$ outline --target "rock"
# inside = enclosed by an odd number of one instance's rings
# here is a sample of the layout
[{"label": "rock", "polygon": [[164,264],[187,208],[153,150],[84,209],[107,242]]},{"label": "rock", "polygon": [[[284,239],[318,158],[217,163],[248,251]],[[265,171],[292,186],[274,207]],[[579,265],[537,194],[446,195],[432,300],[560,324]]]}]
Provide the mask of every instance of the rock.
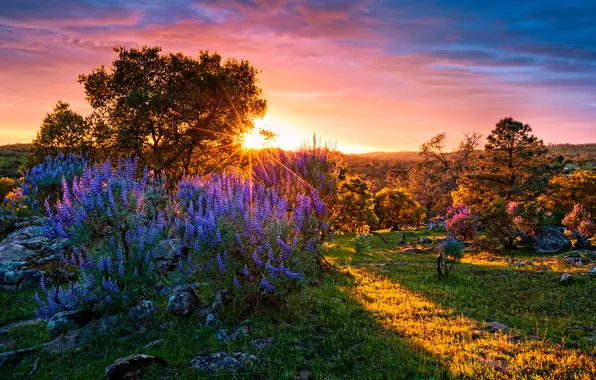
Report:
[{"label": "rock", "polygon": [[66,240],[50,240],[46,238],[42,227],[37,225],[29,225],[8,235],[6,239],[0,243],[0,289],[14,291],[27,287],[38,286],[40,278],[44,275],[44,272],[35,268],[44,262],[57,259],[58,253],[64,246]]},{"label": "rock", "polygon": [[564,233],[557,229],[553,228],[547,228],[543,231],[532,238],[532,245],[535,252],[541,254],[545,254],[556,253],[562,251],[571,249],[571,242]]},{"label": "rock", "polygon": [[199,299],[194,288],[190,285],[184,285],[174,288],[168,301],[167,308],[168,311],[176,315],[185,316],[189,316],[199,305]]},{"label": "rock", "polygon": [[572,279],[572,275],[568,273],[563,273],[560,278],[560,282],[563,283],[568,283]]},{"label": "rock", "polygon": [[266,338],[264,339],[259,339],[250,341],[250,345],[260,350],[268,348],[272,346],[274,342],[274,338]]},{"label": "rock", "polygon": [[217,352],[215,353],[211,353],[198,356],[190,361],[189,366],[201,372],[214,373],[223,370],[229,370],[234,371],[239,370],[256,363],[257,359],[254,355],[250,355],[245,353],[235,352],[230,355],[225,352]]},{"label": "rock", "polygon": [[587,271],[588,275],[592,276],[596,276],[596,267],[594,267],[592,268]]},{"label": "rock", "polygon": [[486,365],[489,365],[493,367],[503,373],[507,372],[507,368],[505,362],[504,362],[500,360],[493,360],[481,358],[477,358],[479,359],[477,360]]},{"label": "rock", "polygon": [[524,267],[525,265],[524,263],[520,262],[516,262],[516,266],[519,267]]},{"label": "rock", "polygon": [[156,253],[155,261],[157,262],[157,266],[163,269],[171,268],[175,268],[178,262],[178,258],[179,258],[181,254],[182,244],[182,238],[174,238],[165,240],[159,243]]},{"label": "rock", "polygon": [[142,300],[134,307],[129,310],[128,315],[128,319],[134,322],[141,321],[146,321],[151,319],[156,313],[160,309],[152,301],[148,300]]},{"label": "rock", "polygon": [[55,337],[71,329],[84,326],[97,317],[95,313],[89,310],[75,310],[73,311],[66,311],[58,313],[51,318],[48,322],[48,330],[51,336]]},{"label": "rock", "polygon": [[510,328],[509,326],[503,323],[498,322],[494,321],[496,322],[486,322],[485,324],[485,328],[488,332],[492,333],[501,332],[507,332],[511,329]]},{"label": "rock", "polygon": [[141,376],[153,367],[156,366],[163,368],[167,367],[168,365],[167,361],[161,358],[143,354],[134,354],[123,358],[117,359],[114,363],[107,367],[105,371],[105,379],[108,380],[136,379]]},{"label": "rock", "polygon": [[210,313],[213,313],[218,314],[222,312],[226,304],[229,299],[231,294],[230,291],[226,290],[219,290],[215,295],[215,297],[210,309]]},{"label": "rock", "polygon": [[25,356],[35,351],[35,348],[24,348],[26,349],[22,349],[1,353],[0,356],[0,368],[1,368],[7,363],[18,361],[22,360]]},{"label": "rock", "polygon": [[210,313],[206,316],[206,323],[205,321],[206,326],[211,327],[215,326],[217,322],[217,319],[215,315]]},{"label": "rock", "polygon": [[570,264],[578,266],[582,266],[587,264],[590,262],[584,258],[580,256],[566,256],[564,259],[564,261]]},{"label": "rock", "polygon": [[240,327],[235,330],[231,337],[232,337],[233,340],[236,340],[237,338],[248,337],[249,333],[248,327],[247,327],[243,326],[245,327]]},{"label": "rock", "polygon": [[420,244],[425,244],[432,243],[432,240],[425,236],[424,236],[420,238],[419,241]]},{"label": "rock", "polygon": [[216,338],[218,341],[222,341],[226,343],[230,343],[230,339],[225,329],[217,329],[216,334]]},{"label": "rock", "polygon": [[533,262],[530,260],[525,260],[524,263],[526,265],[533,265]]}]

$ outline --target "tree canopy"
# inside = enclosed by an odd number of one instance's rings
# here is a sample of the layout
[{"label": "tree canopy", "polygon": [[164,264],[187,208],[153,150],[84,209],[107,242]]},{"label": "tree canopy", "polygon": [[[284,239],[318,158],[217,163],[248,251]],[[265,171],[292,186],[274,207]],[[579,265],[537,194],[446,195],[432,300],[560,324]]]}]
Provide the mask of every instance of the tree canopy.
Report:
[{"label": "tree canopy", "polygon": [[253,119],[264,116],[267,106],[257,79],[259,71],[247,61],[239,61],[232,58],[225,60],[218,54],[201,51],[196,59],[180,53],[161,54],[161,48],[144,46],[140,49],[129,49],[121,46],[113,49],[119,55],[109,68],[102,66],[85,75],[79,75],[79,81],[84,87],[87,100],[93,109],[93,113],[86,119],[71,111],[65,103],[59,103],[53,113],[46,116],[32,150],[41,152],[31,157],[33,161],[38,160],[41,153],[57,151],[77,151],[76,141],[64,140],[58,144],[45,136],[67,135],[78,141],[81,136],[89,136],[89,149],[99,158],[137,155],[143,164],[154,170],[163,170],[174,176],[179,176],[182,172],[193,173],[206,171],[229,159],[240,145],[242,135],[254,127]]},{"label": "tree canopy", "polygon": [[542,140],[531,134],[532,130],[529,125],[512,119],[508,117],[500,120],[487,138],[483,153],[479,158],[476,168],[461,178],[458,191],[455,195],[456,201],[468,204],[489,202],[496,198],[502,198],[508,201],[524,201],[534,199],[542,193],[547,185],[551,175],[557,173],[561,168],[562,158],[555,158],[550,155]]}]

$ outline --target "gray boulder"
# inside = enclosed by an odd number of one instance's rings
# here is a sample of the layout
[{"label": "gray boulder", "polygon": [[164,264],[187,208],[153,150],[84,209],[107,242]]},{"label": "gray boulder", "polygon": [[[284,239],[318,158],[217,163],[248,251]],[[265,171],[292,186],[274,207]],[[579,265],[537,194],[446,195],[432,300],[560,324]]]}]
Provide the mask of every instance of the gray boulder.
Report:
[{"label": "gray boulder", "polygon": [[51,336],[55,337],[69,330],[84,326],[93,320],[97,318],[97,315],[93,312],[89,310],[75,310],[71,311],[66,311],[55,314],[48,322],[48,330]]},{"label": "gray boulder", "polygon": [[217,372],[223,370],[227,370],[234,371],[243,369],[257,362],[257,358],[253,355],[239,352],[228,354],[225,352],[218,352],[214,353],[206,354],[198,356],[192,360],[189,365],[200,372],[211,373]]},{"label": "gray boulder", "polygon": [[556,253],[562,251],[571,249],[571,242],[563,232],[557,229],[553,228],[547,228],[543,231],[532,238],[532,245],[535,252],[541,254],[545,254]]},{"label": "gray boulder", "polygon": [[168,365],[167,361],[159,357],[142,354],[134,354],[123,358],[117,359],[114,363],[107,367],[105,371],[105,380],[111,380],[136,379],[140,377],[145,373],[155,366],[162,368],[166,368]]},{"label": "gray boulder", "polygon": [[40,278],[46,273],[36,268],[45,262],[57,259],[60,251],[65,244],[65,240],[58,240],[54,241],[46,238],[42,227],[37,225],[29,225],[14,232],[8,235],[6,239],[0,243],[0,290],[15,291],[22,288],[29,287],[38,286]]},{"label": "gray boulder", "polygon": [[595,276],[596,278],[596,267],[592,267],[594,268],[589,269],[587,272],[589,276]]},{"label": "gray boulder", "polygon": [[149,300],[142,300],[135,306],[129,310],[128,315],[128,319],[133,322],[147,321],[153,318],[153,317],[159,309],[157,305],[153,302]]},{"label": "gray boulder", "polygon": [[571,281],[572,277],[572,275],[568,273],[563,273],[560,278],[560,282],[563,283],[567,283]]},{"label": "gray boulder", "polygon": [[175,288],[174,289],[171,294],[168,301],[167,308],[168,311],[176,315],[183,316],[188,316],[194,312],[199,305],[199,298],[197,294],[195,289],[190,285],[183,285]]}]

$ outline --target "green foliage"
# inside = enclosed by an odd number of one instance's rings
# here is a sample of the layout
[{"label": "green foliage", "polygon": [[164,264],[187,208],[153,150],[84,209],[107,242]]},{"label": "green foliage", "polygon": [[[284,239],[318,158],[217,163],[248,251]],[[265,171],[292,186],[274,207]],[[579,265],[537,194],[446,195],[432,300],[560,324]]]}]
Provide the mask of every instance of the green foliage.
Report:
[{"label": "green foliage", "polygon": [[374,198],[370,190],[370,184],[356,176],[353,176],[348,178],[339,185],[336,195],[331,204],[331,216],[333,224],[337,232],[365,232],[378,223],[378,219],[374,212]]},{"label": "green foliage", "polygon": [[404,226],[418,225],[425,216],[425,211],[417,201],[413,200],[411,196],[403,189],[393,189],[385,188],[376,194],[374,200],[374,211],[379,220],[379,228],[389,228],[396,230]]},{"label": "green foliage", "polygon": [[551,213],[545,211],[535,202],[509,202],[503,198],[495,198],[485,209],[480,218],[485,230],[488,246],[493,249],[510,249],[527,242],[529,238],[535,235],[552,223]]},{"label": "green foliage", "polygon": [[585,209],[592,214],[596,214],[596,171],[588,170],[580,170],[568,175],[561,175],[551,178],[549,185],[545,193],[540,198],[540,202],[557,216],[559,216],[559,220],[577,204],[582,204]]},{"label": "green foliage", "polygon": [[370,234],[366,233],[358,233],[352,240],[355,252],[359,254],[365,253],[371,249],[371,242],[372,238]]},{"label": "green foliage", "polygon": [[551,176],[559,172],[562,166],[562,157],[554,158],[548,154],[548,150],[540,139],[531,134],[532,130],[528,124],[524,124],[509,117],[500,120],[487,138],[484,153],[480,156],[476,170],[461,178],[458,191],[454,195],[455,201],[475,206],[477,212],[487,206],[496,198],[503,198],[508,201],[526,201],[536,199],[545,189]]},{"label": "green foliage", "polygon": [[76,154],[80,156],[94,155],[96,148],[93,135],[94,129],[90,121],[71,109],[68,102],[58,101],[54,108],[52,113],[47,113],[43,120],[39,131],[31,146],[30,152],[27,158],[26,167],[31,168],[46,161],[46,156],[54,157],[61,153],[65,154],[72,153]]},{"label": "green foliage", "polygon": [[2,201],[8,194],[14,190],[16,186],[16,182],[12,179],[5,177],[1,177],[0,180],[0,201]]},{"label": "green foliage", "polygon": [[453,267],[463,256],[464,248],[464,244],[455,238],[447,237],[439,243],[439,253],[437,261],[437,267],[436,267],[439,277],[444,278],[448,277]]},{"label": "green foliage", "polygon": [[180,53],[161,54],[161,48],[144,46],[140,49],[114,48],[118,56],[109,69],[103,66],[86,75],[79,75],[79,81],[84,87],[87,100],[94,111],[86,118],[69,109],[68,103],[59,102],[53,113],[46,115],[40,131],[34,142],[29,166],[35,165],[47,154],[53,155],[59,152],[92,152],[92,160],[136,155],[140,160],[140,164],[158,172],[165,171],[173,181],[183,174],[203,173],[224,163],[230,163],[241,142],[241,136],[254,127],[253,119],[264,116],[267,107],[257,80],[259,71],[247,61],[225,60],[218,54],[201,51],[196,59]]}]

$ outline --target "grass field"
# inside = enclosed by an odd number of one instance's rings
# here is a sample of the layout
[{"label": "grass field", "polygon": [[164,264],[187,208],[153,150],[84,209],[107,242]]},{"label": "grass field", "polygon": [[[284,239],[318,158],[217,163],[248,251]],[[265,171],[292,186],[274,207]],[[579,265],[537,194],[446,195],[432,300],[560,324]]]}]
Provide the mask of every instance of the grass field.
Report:
[{"label": "grass field", "polygon": [[[469,252],[447,280],[439,280],[434,271],[435,257],[432,244],[424,246],[421,253],[400,253],[394,242],[402,237],[400,233],[385,233],[372,239],[375,246],[365,253],[354,253],[350,235],[338,236],[327,252],[327,260],[335,264],[317,286],[310,286],[290,297],[285,305],[260,311],[242,324],[249,327],[249,335],[228,344],[217,340],[215,328],[201,326],[197,321],[173,318],[163,311],[154,326],[143,329],[123,323],[108,336],[98,336],[78,349],[64,354],[33,353],[17,366],[5,365],[0,371],[1,379],[23,378],[31,371],[34,361],[39,357],[38,367],[33,378],[102,379],[105,368],[116,359],[136,352],[160,356],[169,361],[169,378],[197,378],[197,373],[188,367],[189,361],[199,354],[220,351],[253,353],[259,358],[259,363],[241,373],[219,373],[218,378],[349,378],[380,379],[503,378],[507,379],[538,378],[562,379],[567,378],[589,379],[596,377],[596,279],[586,276],[587,267],[573,267],[561,259],[564,255],[538,257],[518,252],[515,259],[526,263],[522,266],[508,264],[506,257]],[[16,327],[0,336],[0,352],[37,345],[50,339],[43,323]],[[32,292],[13,294],[0,292],[0,324],[32,317]],[[273,345],[263,349],[256,349],[249,341],[274,337]],[[490,332],[486,323],[495,321],[507,324],[512,330]],[[561,272],[573,273],[573,281],[562,285],[559,280]],[[424,235],[435,239],[437,235],[419,231],[408,238],[413,241]],[[164,339],[162,344],[144,348],[149,342]],[[220,327],[230,328],[238,324],[228,321]]]},{"label": "grass field", "polygon": [[29,151],[29,144],[14,144],[8,145],[0,146],[0,177],[7,177],[15,179],[18,178],[18,172],[19,170],[25,162]]}]

